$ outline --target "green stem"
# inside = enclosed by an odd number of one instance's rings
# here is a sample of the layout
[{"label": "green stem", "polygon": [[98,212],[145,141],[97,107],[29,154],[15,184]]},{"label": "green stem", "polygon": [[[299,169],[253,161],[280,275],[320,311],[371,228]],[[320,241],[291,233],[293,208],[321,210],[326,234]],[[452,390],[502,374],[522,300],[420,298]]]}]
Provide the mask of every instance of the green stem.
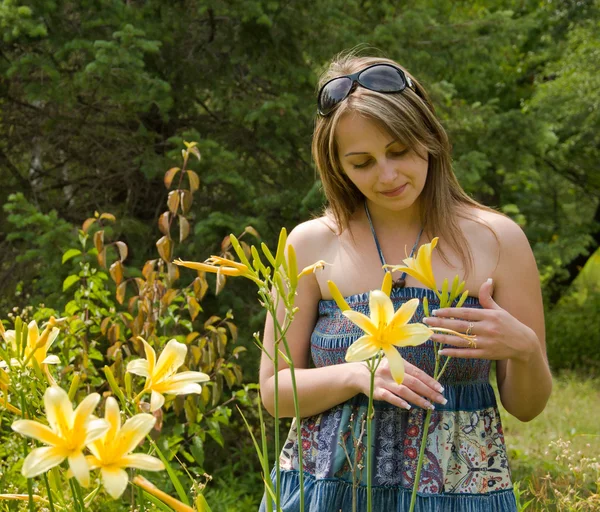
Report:
[{"label": "green stem", "polygon": [[49,507],[51,512],[55,512],[52,495],[51,488],[49,484],[48,478],[46,473],[43,474],[45,484],[47,491],[49,503]]},{"label": "green stem", "polygon": [[[32,482],[30,478],[27,478],[28,498],[28,505],[30,512],[35,512],[33,500],[33,495]],[[22,416],[23,418],[27,418],[28,416],[26,407],[26,403],[24,395],[22,391],[20,391],[20,396]],[[28,454],[28,446],[27,439],[24,437],[23,442],[24,460]]]},{"label": "green stem", "polygon": [[85,506],[82,501],[80,494],[80,488],[78,483],[75,478],[70,478],[69,481],[74,502],[77,506],[77,510],[81,511],[85,511]]},{"label": "green stem", "polygon": [[423,463],[423,459],[431,416],[432,410],[429,409],[427,412],[424,424],[419,456],[415,478],[412,493],[410,505],[409,512],[413,512],[415,507],[417,493],[420,480],[420,476]]},{"label": "green stem", "polygon": [[[281,339],[283,342],[289,362],[289,366],[291,378],[295,413],[295,418],[298,435],[298,454],[299,474],[300,496],[300,511],[304,512],[304,479],[302,446],[301,433],[301,423],[299,403],[295,375],[295,371],[290,349],[285,336],[285,333],[278,321],[275,318],[275,322],[278,330],[281,334]],[[286,313],[286,321],[284,321],[285,326],[290,324],[287,320],[287,311]]]},{"label": "green stem", "polygon": [[369,367],[371,375],[370,376],[369,402],[367,416],[367,492],[367,512],[372,512],[372,434],[372,421],[374,413],[373,405],[374,382],[376,366],[371,364]]}]

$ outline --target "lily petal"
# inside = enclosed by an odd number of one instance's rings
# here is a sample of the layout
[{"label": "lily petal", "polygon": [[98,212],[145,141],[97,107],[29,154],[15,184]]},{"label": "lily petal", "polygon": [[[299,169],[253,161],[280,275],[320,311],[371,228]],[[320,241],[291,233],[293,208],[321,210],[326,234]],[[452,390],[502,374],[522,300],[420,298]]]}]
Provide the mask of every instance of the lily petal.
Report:
[{"label": "lily petal", "polygon": [[397,341],[392,341],[392,344],[398,346],[417,346],[427,341],[435,332],[422,324],[417,323],[403,326],[396,330],[397,337]]},{"label": "lily petal", "polygon": [[89,467],[86,458],[81,451],[80,451],[73,454],[68,457],[69,465],[73,475],[81,485],[85,488],[89,487],[90,482]]},{"label": "lily petal", "polygon": [[160,386],[159,392],[162,393],[179,395],[186,394],[202,394],[202,388],[198,383],[183,382],[177,383],[169,380]]},{"label": "lily petal", "polygon": [[139,358],[141,359],[136,359],[129,362],[127,366],[127,372],[144,377],[148,378],[150,375],[148,368],[149,366],[148,360]]},{"label": "lily petal", "polygon": [[150,412],[154,412],[162,407],[165,401],[165,397],[162,394],[155,391],[152,391],[151,397]]},{"label": "lily petal", "polygon": [[147,370],[148,374],[152,375],[156,364],[156,354],[154,350],[151,345],[144,340],[145,339],[140,338],[143,343],[146,356],[146,360],[148,361]]},{"label": "lily petal", "polygon": [[124,492],[128,483],[128,476],[126,471],[120,468],[112,466],[101,468],[102,482],[105,489],[112,498],[115,499],[119,498]]},{"label": "lily petal", "polygon": [[184,371],[186,372],[181,372],[175,375],[168,380],[173,383],[192,382],[205,382],[210,380],[210,377],[206,374],[202,372],[192,371]]},{"label": "lily petal", "polygon": [[66,391],[57,386],[50,386],[45,392],[44,397],[44,401],[46,413],[46,417],[53,431],[59,436],[66,439],[69,435],[73,417],[73,407]]},{"label": "lily petal", "polygon": [[132,454],[122,457],[117,463],[122,467],[133,468],[150,471],[161,471],[165,469],[164,464],[158,459],[146,454]]},{"label": "lily petal", "polygon": [[156,422],[156,418],[150,414],[142,413],[134,416],[127,420],[119,432],[118,436],[115,441],[119,444],[118,445],[115,450],[116,454],[123,456],[134,450],[152,429]]},{"label": "lily petal", "polygon": [[32,478],[39,475],[60,464],[65,459],[67,455],[63,449],[56,447],[42,447],[32,450],[26,458],[23,464],[22,471],[23,476],[27,478]]},{"label": "lily petal", "polygon": [[345,310],[342,314],[359,327],[364,331],[369,334],[375,334],[377,331],[377,326],[373,324],[372,320],[368,317],[362,313],[352,310]]},{"label": "lily petal", "polygon": [[103,436],[109,428],[110,424],[104,419],[100,419],[96,418],[88,422],[85,427],[87,432],[83,444],[87,445],[91,443],[97,439]]},{"label": "lily petal", "polygon": [[89,455],[85,457],[88,464],[90,470],[93,470],[98,468],[102,466],[103,465],[101,460],[97,457],[95,456]]},{"label": "lily petal", "polygon": [[187,352],[187,346],[172,339],[167,344],[160,355],[158,359],[152,375],[153,382],[158,382],[164,378],[167,378],[171,375],[176,372],[179,367],[183,365]]},{"label": "lily petal", "polygon": [[97,393],[92,393],[84,398],[77,407],[74,412],[74,416],[73,420],[72,429],[75,434],[79,433],[89,419],[92,413],[100,401],[100,395]]},{"label": "lily petal", "polygon": [[45,359],[41,361],[41,364],[58,364],[61,362],[59,357],[55,355],[48,355]]},{"label": "lily petal", "polygon": [[17,420],[10,426],[14,431],[22,435],[33,438],[48,445],[55,446],[60,446],[63,444],[63,440],[53,431],[48,427],[38,422],[31,420]]},{"label": "lily petal", "polygon": [[401,305],[401,306],[394,314],[389,323],[388,328],[392,330],[400,327],[406,324],[410,321],[419,305],[419,299],[414,298]]},{"label": "lily petal", "polygon": [[121,419],[119,407],[117,402],[114,397],[108,397],[105,404],[105,418],[110,426],[104,435],[104,444],[108,445],[112,442],[119,431],[121,427]]},{"label": "lily petal", "polygon": [[402,357],[397,349],[392,345],[391,347],[383,349],[387,358],[389,362],[389,367],[392,375],[395,381],[399,384],[403,382],[405,373],[404,362]]},{"label": "lily petal", "polygon": [[365,335],[356,340],[348,349],[345,356],[345,360],[348,362],[354,362],[363,361],[376,355],[380,348],[375,344],[372,335]]},{"label": "lily petal", "polygon": [[373,324],[381,328],[386,325],[391,320],[394,315],[394,307],[390,297],[380,290],[372,290],[369,296],[370,318]]}]

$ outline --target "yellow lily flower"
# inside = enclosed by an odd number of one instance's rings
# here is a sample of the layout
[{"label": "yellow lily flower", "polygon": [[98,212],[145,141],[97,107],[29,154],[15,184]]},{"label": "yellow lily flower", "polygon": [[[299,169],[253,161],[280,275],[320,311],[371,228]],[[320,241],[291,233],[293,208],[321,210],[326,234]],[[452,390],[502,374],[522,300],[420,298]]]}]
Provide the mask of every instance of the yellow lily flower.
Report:
[{"label": "yellow lily flower", "polygon": [[235,277],[240,276],[248,278],[257,283],[261,282],[254,271],[250,269],[247,265],[228,259],[213,255],[204,262],[184,261],[180,259],[173,260],[174,264],[201,271],[220,274]]},{"label": "yellow lily flower", "polygon": [[33,449],[23,463],[22,474],[28,479],[39,475],[58,465],[67,457],[70,469],[81,485],[85,487],[89,487],[89,467],[83,452],[84,447],[104,434],[109,427],[108,422],[103,419],[93,418],[92,413],[100,399],[100,394],[92,393],[84,399],[74,411],[66,391],[57,386],[50,386],[44,394],[44,401],[47,419],[50,427],[33,420],[18,420],[12,423],[12,430],[23,435],[40,441],[49,446]]},{"label": "yellow lily flower", "polygon": [[371,358],[383,351],[389,362],[390,370],[395,381],[399,384],[403,382],[405,372],[403,359],[396,347],[407,346],[416,346],[425,342],[434,334],[432,330],[420,323],[408,324],[419,304],[419,299],[412,299],[403,304],[395,313],[393,304],[389,296],[380,290],[372,290],[369,297],[370,317],[350,309],[343,311],[344,315],[367,333],[358,339],[348,348],[345,359],[349,362],[363,361]]},{"label": "yellow lily flower", "polygon": [[384,265],[390,268],[392,272],[398,271],[405,272],[416,279],[427,287],[436,292],[438,291],[437,285],[433,273],[431,261],[432,257],[432,252],[438,241],[438,237],[435,237],[430,243],[422,245],[419,249],[416,258],[409,257],[403,260],[404,265]]},{"label": "yellow lily flower", "polygon": [[[47,355],[48,350],[54,342],[60,331],[55,325],[56,320],[52,316],[40,336],[39,329],[36,321],[32,320],[28,325],[27,345],[26,345],[22,362],[27,362],[27,366],[33,366],[32,358],[35,358],[40,368],[44,369],[43,365],[60,363],[60,359],[55,355]],[[15,330],[8,330],[0,333],[6,342],[12,349],[15,354],[19,352],[16,346]],[[11,364],[17,364],[22,359],[19,357],[11,360]]]},{"label": "yellow lily flower", "polygon": [[298,275],[298,279],[312,273],[316,273],[317,270],[321,270],[324,269],[325,265],[331,265],[323,260],[320,260],[315,263],[304,268]]},{"label": "yellow lily flower", "polygon": [[144,345],[146,359],[137,359],[128,363],[127,372],[146,377],[145,387],[140,394],[151,391],[151,398],[150,411],[153,412],[161,408],[165,400],[163,394],[180,394],[201,393],[202,389],[198,382],[205,382],[209,380],[209,376],[202,372],[188,371],[176,374],[179,367],[183,365],[187,354],[187,346],[173,339],[168,342],[157,361],[154,349],[144,340],[140,338]]},{"label": "yellow lily flower", "polygon": [[146,454],[130,454],[150,431],[157,420],[153,415],[144,413],[136,415],[128,419],[122,427],[118,402],[112,397],[108,397],[105,406],[105,419],[111,426],[102,436],[87,446],[93,455],[86,457],[91,470],[100,468],[103,486],[113,499],[119,498],[126,489],[128,481],[128,475],[124,468],[135,468],[150,471],[160,471],[165,469],[164,464],[158,459]]}]

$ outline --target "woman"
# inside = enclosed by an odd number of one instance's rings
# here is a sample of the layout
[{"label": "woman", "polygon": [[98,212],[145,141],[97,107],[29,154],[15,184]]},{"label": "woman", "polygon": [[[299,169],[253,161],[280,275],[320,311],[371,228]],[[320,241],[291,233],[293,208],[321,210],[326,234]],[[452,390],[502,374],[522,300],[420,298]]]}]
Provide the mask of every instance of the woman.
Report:
[{"label": "woman", "polygon": [[[551,377],[545,353],[543,306],[538,273],[532,251],[522,230],[509,218],[475,202],[464,193],[451,169],[450,144],[424,89],[405,69],[389,59],[346,56],[334,60],[320,81],[317,117],[312,150],[330,206],[322,217],[298,225],[287,239],[296,249],[299,269],[321,259],[332,265],[300,281],[296,304],[299,310],[287,335],[295,366],[301,417],[301,441],[305,470],[305,509],[312,511],[351,511],[354,481],[359,510],[365,510],[366,486],[364,423],[371,377],[365,363],[345,363],[345,351],[363,332],[344,317],[328,291],[327,280],[335,282],[351,308],[368,314],[368,291],[381,287],[384,263],[400,264],[407,251],[439,237],[432,264],[437,283],[458,274],[471,292],[458,319],[455,310],[439,310],[430,318],[424,318],[421,305],[411,321],[477,335],[476,347],[459,337],[436,334],[431,339],[445,344],[444,355],[453,357],[440,383],[432,379],[434,360],[432,342],[400,349],[407,371],[402,385],[395,383],[385,358],[375,374],[373,511],[408,511],[426,408],[433,409],[416,510],[516,511],[500,418],[488,372],[494,360],[500,399],[507,410],[522,421],[530,421],[543,411],[551,391]],[[298,469],[298,431],[294,424],[281,454],[283,511],[299,510]],[[428,298],[431,311],[440,307],[435,294],[405,274],[396,283],[390,295],[396,309],[411,298]],[[294,416],[290,372],[282,359],[279,374],[281,416]],[[269,412],[273,412],[273,364],[264,354],[260,372],[262,401]],[[264,345],[273,353],[273,323],[266,321]]]}]

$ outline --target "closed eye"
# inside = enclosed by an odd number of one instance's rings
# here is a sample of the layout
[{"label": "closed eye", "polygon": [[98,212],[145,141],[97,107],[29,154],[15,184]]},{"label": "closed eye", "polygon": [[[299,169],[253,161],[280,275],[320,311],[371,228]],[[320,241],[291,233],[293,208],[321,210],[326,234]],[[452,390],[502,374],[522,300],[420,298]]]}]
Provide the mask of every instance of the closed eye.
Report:
[{"label": "closed eye", "polygon": [[[398,152],[391,152],[390,155],[395,158],[399,158],[404,156],[408,153],[409,149],[410,148],[407,148],[403,150]],[[368,160],[361,164],[353,164],[353,168],[358,169],[360,169],[368,167],[373,161],[372,159],[368,159]]]}]

